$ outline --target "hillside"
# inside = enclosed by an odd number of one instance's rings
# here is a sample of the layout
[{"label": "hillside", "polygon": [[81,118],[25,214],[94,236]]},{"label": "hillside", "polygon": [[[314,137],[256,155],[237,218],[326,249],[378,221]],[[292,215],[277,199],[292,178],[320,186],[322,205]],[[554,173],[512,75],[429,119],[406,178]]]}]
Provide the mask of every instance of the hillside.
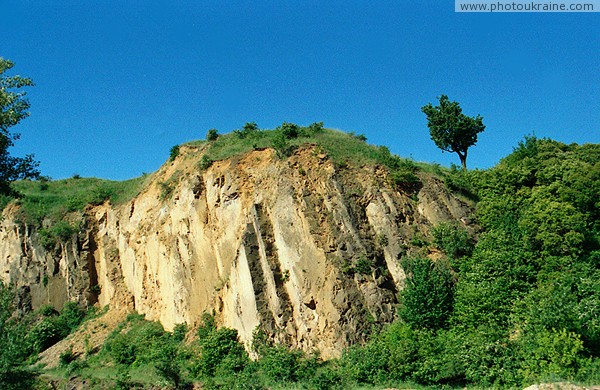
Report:
[{"label": "hillside", "polygon": [[[87,322],[63,342],[38,348],[43,362],[53,367],[68,348],[93,367],[95,359],[129,369],[157,364],[140,350],[130,361],[119,362],[110,347],[117,336],[130,343],[139,343],[136,329],[155,325],[130,316],[134,311],[160,323],[155,350],[165,337],[175,337],[185,323],[190,328],[184,354],[176,342],[170,353],[181,358],[181,366],[170,367],[180,375],[229,388],[234,380],[247,381],[252,369],[262,373],[266,385],[282,380],[319,388],[346,387],[349,383],[390,384],[408,381],[434,385],[522,386],[542,380],[576,380],[599,383],[600,299],[599,267],[600,145],[566,145],[550,140],[526,139],[495,167],[484,171],[463,171],[416,163],[391,155],[387,148],[368,145],[361,136],[323,129],[321,123],[302,128],[286,123],[274,131],[261,131],[251,126],[211,141],[192,142],[171,149],[171,157],[156,173],[122,183],[74,177],[63,181],[14,183],[24,197],[5,206],[0,234],[0,276],[17,291],[21,314],[52,306],[59,310],[71,300],[85,306],[109,307],[105,315]],[[217,329],[235,329],[234,343],[210,364],[192,368],[187,364],[196,352],[203,359],[210,355],[204,341],[223,336]],[[259,361],[250,364],[234,344],[238,341]],[[273,362],[288,360],[289,374],[281,376]],[[327,364],[296,351],[318,351]],[[111,335],[112,327],[125,320]],[[162,327],[173,334],[164,337]]]}]

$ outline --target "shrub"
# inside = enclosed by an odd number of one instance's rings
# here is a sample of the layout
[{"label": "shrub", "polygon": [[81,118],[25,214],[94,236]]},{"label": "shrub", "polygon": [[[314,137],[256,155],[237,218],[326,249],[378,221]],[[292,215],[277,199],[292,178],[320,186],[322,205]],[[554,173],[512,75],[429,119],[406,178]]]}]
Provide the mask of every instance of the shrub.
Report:
[{"label": "shrub", "polygon": [[577,366],[578,355],[583,349],[583,343],[578,335],[565,329],[557,330],[536,329],[534,333],[525,336],[521,341],[521,355],[523,359],[521,368],[521,372],[527,382],[532,381],[537,381],[548,377],[564,379],[573,379]]},{"label": "shrub", "polygon": [[287,139],[291,139],[296,138],[300,135],[299,134],[300,129],[298,125],[292,123],[284,122],[283,123],[283,124],[276,129],[281,132],[283,136]]},{"label": "shrub", "polygon": [[265,348],[260,352],[259,366],[261,371],[265,377],[274,382],[283,383],[296,382],[299,378],[299,372],[300,362],[303,356],[302,351],[294,351],[290,350],[284,346],[278,345]]},{"label": "shrub", "polygon": [[56,319],[56,322],[60,330],[61,334],[63,338],[65,337],[78,327],[81,323],[85,315],[84,310],[75,302],[66,302],[60,314]]},{"label": "shrub", "polygon": [[371,274],[372,272],[372,261],[369,260],[364,257],[360,257],[358,261],[356,263],[354,267],[355,272],[357,272],[361,274]]},{"label": "shrub", "polygon": [[279,158],[283,158],[291,156],[295,148],[295,147],[289,144],[288,138],[284,135],[282,131],[276,131],[273,137],[272,142],[272,146],[275,150]]},{"label": "shrub", "polygon": [[401,293],[401,306],[398,314],[402,320],[414,329],[429,329],[434,330],[444,328],[452,311],[453,301],[453,285],[450,270],[439,262],[433,262],[426,258],[415,257],[402,259],[402,266],[407,276],[405,289]]},{"label": "shrub", "polygon": [[214,141],[218,139],[219,135],[218,130],[213,128],[213,129],[208,130],[206,137],[207,141]]},{"label": "shrub", "polygon": [[226,328],[219,328],[221,329],[209,331],[199,342],[201,349],[201,353],[193,370],[198,375],[204,377],[211,377],[217,374],[226,376],[242,371],[249,361],[248,356],[242,344],[238,341],[237,334],[237,330]]},{"label": "shrub", "polygon": [[71,346],[69,349],[62,352],[59,356],[59,367],[66,367],[72,362],[76,360],[76,357],[72,350]]},{"label": "shrub", "polygon": [[255,135],[259,130],[258,125],[254,122],[247,122],[243,127],[241,130],[234,130],[233,132],[239,139],[249,138]]},{"label": "shrub", "polygon": [[171,384],[177,389],[179,387],[181,380],[181,369],[179,365],[179,351],[177,345],[167,338],[163,338],[161,342],[157,343],[154,351],[152,360],[157,374]]},{"label": "shrub", "polygon": [[171,162],[173,161],[179,156],[180,152],[180,147],[179,145],[175,145],[170,149],[170,153],[169,160]]},{"label": "shrub", "polygon": [[44,318],[31,328],[27,335],[29,345],[38,353],[43,351],[61,340],[61,332],[55,321],[51,318]]},{"label": "shrub", "polygon": [[431,231],[433,238],[433,243],[436,247],[444,252],[448,256],[453,259],[458,259],[465,256],[469,256],[472,254],[474,247],[474,243],[472,238],[469,234],[466,229],[455,223],[449,222],[443,222],[433,227]]},{"label": "shrub", "polygon": [[185,339],[187,332],[188,329],[187,324],[183,323],[179,323],[181,324],[176,324],[173,330],[173,334],[172,336],[174,341],[177,342],[181,342]]},{"label": "shrub", "polygon": [[203,155],[201,159],[198,164],[199,169],[203,171],[211,167],[213,163],[213,160],[208,157],[209,156]]},{"label": "shrub", "polygon": [[323,133],[324,129],[324,123],[322,122],[315,122],[308,126],[308,129],[310,133],[309,135],[313,135]]},{"label": "shrub", "polygon": [[114,362],[117,364],[128,366],[132,364],[136,359],[137,352],[136,347],[133,343],[129,338],[122,334],[117,334],[109,343],[105,344]]}]

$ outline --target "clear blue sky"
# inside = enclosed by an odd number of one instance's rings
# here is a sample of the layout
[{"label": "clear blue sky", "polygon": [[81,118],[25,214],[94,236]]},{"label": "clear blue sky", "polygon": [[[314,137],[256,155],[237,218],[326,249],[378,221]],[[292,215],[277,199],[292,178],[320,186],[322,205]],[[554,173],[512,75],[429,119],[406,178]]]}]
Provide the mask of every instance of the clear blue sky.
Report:
[{"label": "clear blue sky", "polygon": [[329,127],[366,134],[370,143],[387,145],[397,155],[447,165],[460,162],[455,154],[443,153],[431,142],[421,107],[443,94],[461,103],[465,115],[482,115],[487,128],[469,154],[470,168],[492,167],[528,133],[569,143],[600,143],[600,13],[497,13],[455,13],[453,0],[381,1],[156,1],[3,0],[0,10],[0,56],[17,62],[11,73],[31,77],[37,85],[28,90],[32,115],[13,129],[23,135],[12,154],[35,153],[43,173],[57,179],[76,174],[121,180],[156,170],[168,157],[170,146],[205,137],[207,129],[216,128],[223,134],[254,120],[262,128],[273,128],[285,120],[303,125],[322,120]]}]

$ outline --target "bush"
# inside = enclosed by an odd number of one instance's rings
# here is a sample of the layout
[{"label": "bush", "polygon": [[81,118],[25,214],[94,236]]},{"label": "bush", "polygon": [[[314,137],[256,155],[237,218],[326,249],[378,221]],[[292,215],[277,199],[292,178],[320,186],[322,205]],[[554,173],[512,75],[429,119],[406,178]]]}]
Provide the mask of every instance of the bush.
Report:
[{"label": "bush", "polygon": [[453,306],[453,285],[450,270],[440,262],[433,262],[426,258],[414,257],[412,258],[403,258],[402,265],[406,275],[406,287],[401,293],[401,306],[398,314],[402,320],[414,329],[428,329],[433,330],[445,328]]},{"label": "bush", "polygon": [[527,383],[537,381],[548,378],[557,379],[573,379],[577,368],[578,358],[579,353],[583,350],[583,343],[580,339],[580,335],[564,330],[566,329],[556,330],[536,329],[535,332],[524,336],[520,343],[521,347],[521,355],[523,359],[520,370]]},{"label": "bush", "polygon": [[72,362],[76,360],[76,357],[72,350],[71,346],[69,349],[62,352],[59,356],[59,367],[66,367]]},{"label": "bush", "polygon": [[324,132],[324,123],[322,122],[315,122],[308,126],[308,131],[310,132],[309,136],[319,134]]},{"label": "bush", "polygon": [[185,339],[187,332],[188,328],[186,323],[181,323],[175,325],[172,336],[174,341],[177,342],[181,342]]},{"label": "bush", "polygon": [[295,148],[295,147],[289,144],[288,138],[284,135],[282,131],[276,131],[273,137],[272,142],[272,146],[274,150],[275,148],[276,153],[279,158],[283,158],[291,156]]},{"label": "bush", "polygon": [[473,240],[465,228],[462,227],[455,223],[449,222],[443,222],[433,227],[431,231],[433,238],[433,243],[438,249],[443,251],[448,256],[452,259],[458,259],[465,256],[470,256],[472,253],[474,248],[474,244]]},{"label": "bush", "polygon": [[170,153],[169,160],[171,162],[173,161],[179,156],[180,152],[180,147],[179,145],[175,145],[170,149]]},{"label": "bush", "polygon": [[199,341],[201,352],[199,357],[193,370],[196,375],[203,377],[211,377],[216,375],[225,376],[241,372],[250,360],[242,344],[238,341],[237,334],[237,330],[226,328],[221,329],[209,331]]},{"label": "bush", "polygon": [[282,125],[278,127],[277,131],[280,131],[285,138],[288,139],[293,139],[298,137],[299,135],[300,129],[298,125],[292,123],[284,122],[283,123]]},{"label": "bush", "polygon": [[179,363],[179,350],[177,345],[173,341],[168,338],[163,338],[156,346],[153,352],[153,358],[152,360],[157,374],[171,384],[177,389],[179,387],[181,380],[181,369]]},{"label": "bush", "polygon": [[68,335],[80,325],[82,321],[85,316],[85,311],[75,302],[66,302],[60,314],[56,319],[56,323],[60,330],[62,339]]},{"label": "bush", "polygon": [[106,347],[109,352],[111,357],[115,363],[126,366],[130,366],[136,360],[137,352],[136,347],[130,338],[122,334],[118,334],[111,340],[106,345]]},{"label": "bush", "polygon": [[276,345],[271,347],[265,348],[261,351],[260,358],[258,362],[261,371],[266,378],[273,382],[280,383],[285,383],[296,382],[300,373],[299,367],[303,354],[301,351],[291,351],[287,348],[281,345]]},{"label": "bush", "polygon": [[53,345],[62,339],[61,332],[55,321],[51,318],[44,318],[31,328],[27,335],[28,340],[28,344],[32,346],[33,350],[39,353]]},{"label": "bush", "polygon": [[199,163],[198,164],[199,169],[203,171],[211,167],[213,163],[213,160],[208,157],[209,156],[203,155]]},{"label": "bush", "polygon": [[206,137],[206,140],[209,141],[214,141],[218,139],[219,135],[218,130],[213,128],[213,129],[208,130]]},{"label": "bush", "polygon": [[258,125],[254,122],[247,122],[243,127],[241,130],[234,130],[233,132],[238,138],[243,139],[252,137],[256,135],[259,131]]}]

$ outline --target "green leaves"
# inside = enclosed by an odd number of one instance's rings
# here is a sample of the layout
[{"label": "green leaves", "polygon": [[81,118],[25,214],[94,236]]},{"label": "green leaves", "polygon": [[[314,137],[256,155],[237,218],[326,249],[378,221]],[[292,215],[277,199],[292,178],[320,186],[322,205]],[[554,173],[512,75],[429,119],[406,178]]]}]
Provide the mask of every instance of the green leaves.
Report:
[{"label": "green leaves", "polygon": [[416,257],[403,259],[402,265],[407,276],[405,289],[401,292],[401,303],[399,314],[401,319],[414,329],[426,329],[435,330],[445,328],[452,309],[453,301],[453,286],[451,274],[448,267],[438,262],[433,262],[425,258]]},{"label": "green leaves", "polygon": [[29,102],[25,97],[26,93],[18,89],[29,86],[34,86],[31,79],[18,76],[7,76],[3,74],[14,66],[13,62],[0,57],[0,193],[9,194],[10,190],[9,183],[14,180],[39,177],[39,172],[37,168],[39,165],[31,155],[22,158],[10,156],[8,149],[14,145],[14,141],[19,140],[19,134],[10,134],[9,128],[16,125],[23,119],[29,116],[29,111],[30,106]]},{"label": "green leaves", "polygon": [[422,112],[426,114],[431,138],[439,148],[445,151],[458,153],[462,165],[466,170],[466,161],[468,148],[477,142],[477,134],[485,130],[485,126],[482,122],[482,117],[479,115],[474,118],[464,115],[458,102],[452,101],[445,95],[439,96],[439,105],[434,107],[431,103],[421,108]]}]

